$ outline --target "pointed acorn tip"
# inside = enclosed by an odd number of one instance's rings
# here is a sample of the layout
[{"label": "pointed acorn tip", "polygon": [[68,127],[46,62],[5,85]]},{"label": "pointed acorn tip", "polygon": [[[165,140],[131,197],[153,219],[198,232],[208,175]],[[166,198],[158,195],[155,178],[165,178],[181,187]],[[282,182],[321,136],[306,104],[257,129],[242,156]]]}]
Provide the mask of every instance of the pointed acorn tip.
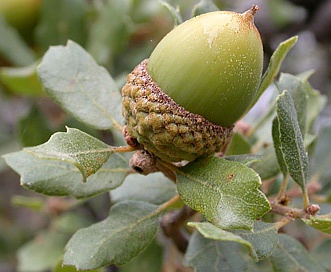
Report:
[{"label": "pointed acorn tip", "polygon": [[248,10],[243,13],[242,14],[245,19],[250,22],[254,22],[254,16],[259,9],[259,6],[255,5],[252,5],[252,8]]},{"label": "pointed acorn tip", "polygon": [[248,12],[249,12],[254,16],[259,9],[259,6],[253,4],[252,7]]}]

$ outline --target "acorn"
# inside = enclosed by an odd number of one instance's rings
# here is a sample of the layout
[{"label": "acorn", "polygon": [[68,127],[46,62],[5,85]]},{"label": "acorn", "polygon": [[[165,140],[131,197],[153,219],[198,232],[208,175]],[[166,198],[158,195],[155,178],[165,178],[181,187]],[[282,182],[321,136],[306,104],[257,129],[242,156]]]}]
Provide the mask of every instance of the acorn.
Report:
[{"label": "acorn", "polygon": [[129,145],[139,146],[166,162],[191,161],[201,156],[211,155],[224,149],[231,137],[235,122],[242,118],[252,105],[261,79],[263,64],[263,48],[260,35],[254,24],[254,16],[259,7],[253,5],[251,9],[241,14],[236,12],[224,11],[211,12],[193,18],[178,26],[166,35],[156,47],[149,58],[141,62],[127,77],[127,81],[122,90],[122,112],[126,121],[125,132],[125,137]]}]

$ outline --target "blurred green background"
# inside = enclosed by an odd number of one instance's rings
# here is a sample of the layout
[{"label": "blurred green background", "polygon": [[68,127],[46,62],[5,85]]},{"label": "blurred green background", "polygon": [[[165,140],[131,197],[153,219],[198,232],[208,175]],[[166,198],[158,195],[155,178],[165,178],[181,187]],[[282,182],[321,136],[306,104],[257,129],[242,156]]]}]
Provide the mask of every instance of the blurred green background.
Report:
[{"label": "blurred green background", "polygon": [[[92,130],[75,121],[44,94],[36,74],[35,69],[46,50],[53,45],[65,45],[68,39],[75,41],[85,48],[95,59],[98,64],[105,66],[121,87],[124,83],[125,77],[139,62],[148,57],[160,39],[174,27],[174,20],[166,5],[156,0],[0,0],[0,155],[45,142],[53,132],[65,130],[65,125],[80,128],[108,143],[112,142],[112,133]],[[228,0],[203,1],[185,0],[167,0],[172,7],[178,7],[184,21],[192,16],[192,8],[199,2],[208,8],[216,6],[220,9],[242,12],[250,8],[253,3],[260,6],[260,10],[256,16],[255,21],[263,39],[266,63],[272,53],[280,42],[294,35],[299,35],[299,41],[282,66],[282,71],[295,74],[312,69],[316,71],[311,78],[312,86],[330,97],[331,63],[330,45],[331,39],[331,0],[260,0],[250,1]],[[0,272],[27,271],[18,264],[17,251],[55,218],[64,202],[34,194],[19,186],[19,176],[9,169],[0,157]],[[108,195],[102,195],[84,203],[78,212],[89,222],[98,221],[107,215],[109,204]],[[330,122],[331,108],[328,103],[315,128]]]}]

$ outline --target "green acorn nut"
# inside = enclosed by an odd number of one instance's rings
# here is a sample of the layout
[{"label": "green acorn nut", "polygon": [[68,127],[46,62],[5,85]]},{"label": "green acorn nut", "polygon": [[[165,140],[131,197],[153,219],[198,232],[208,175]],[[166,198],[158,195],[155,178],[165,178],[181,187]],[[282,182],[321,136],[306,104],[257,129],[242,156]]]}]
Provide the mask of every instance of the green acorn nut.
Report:
[{"label": "green acorn nut", "polygon": [[185,160],[190,161],[204,155],[210,155],[223,149],[230,139],[234,123],[242,117],[249,109],[254,100],[261,78],[263,63],[263,47],[259,33],[254,24],[254,15],[259,8],[254,6],[243,14],[225,11],[212,12],[198,16],[187,21],[177,27],[165,36],[153,51],[149,59],[142,62],[128,75],[126,84],[122,90],[123,115],[126,120],[126,138],[129,145],[140,144],[146,150],[165,161],[173,162]]}]

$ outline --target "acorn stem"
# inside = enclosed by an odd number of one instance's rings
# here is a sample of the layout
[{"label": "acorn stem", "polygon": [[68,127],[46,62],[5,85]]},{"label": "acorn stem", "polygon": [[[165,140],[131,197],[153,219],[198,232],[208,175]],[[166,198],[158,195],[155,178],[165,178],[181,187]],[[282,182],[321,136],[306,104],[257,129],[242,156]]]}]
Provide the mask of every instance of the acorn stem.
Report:
[{"label": "acorn stem", "polygon": [[117,153],[122,153],[131,152],[136,150],[139,148],[131,146],[127,145],[128,146],[119,146],[113,147],[113,151]]}]

